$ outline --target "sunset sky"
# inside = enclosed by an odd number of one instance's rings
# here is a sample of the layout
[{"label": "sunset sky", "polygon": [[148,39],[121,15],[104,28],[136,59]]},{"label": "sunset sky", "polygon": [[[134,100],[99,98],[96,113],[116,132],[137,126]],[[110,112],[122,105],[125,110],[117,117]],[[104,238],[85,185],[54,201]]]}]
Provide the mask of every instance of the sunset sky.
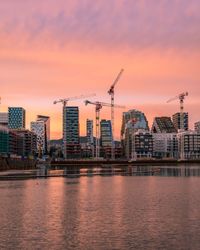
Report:
[{"label": "sunset sky", "polygon": [[[37,114],[51,116],[51,138],[61,138],[62,124],[62,104],[53,105],[53,101],[59,98],[94,93],[98,96],[89,99],[99,101],[110,102],[110,96],[106,93],[121,68],[124,68],[124,72],[116,87],[116,104],[125,105],[127,110],[135,108],[144,112],[148,118],[150,127],[154,116],[170,115],[180,110],[178,100],[168,104],[165,102],[170,98],[185,91],[189,92],[185,105],[185,110],[189,112],[190,128],[193,128],[193,124],[200,119],[200,0],[85,0],[0,0],[0,95],[2,99],[0,109],[2,111],[7,111],[7,106],[21,106],[25,108],[27,113],[27,129],[31,121],[35,120]],[[80,105],[81,136],[85,134],[85,124],[86,118],[95,119],[94,106],[85,106],[82,100],[68,103],[71,105]],[[119,131],[121,126],[122,110],[116,110],[115,114],[116,120],[116,138],[119,138]],[[110,108],[103,108],[100,117],[110,119]]]}]

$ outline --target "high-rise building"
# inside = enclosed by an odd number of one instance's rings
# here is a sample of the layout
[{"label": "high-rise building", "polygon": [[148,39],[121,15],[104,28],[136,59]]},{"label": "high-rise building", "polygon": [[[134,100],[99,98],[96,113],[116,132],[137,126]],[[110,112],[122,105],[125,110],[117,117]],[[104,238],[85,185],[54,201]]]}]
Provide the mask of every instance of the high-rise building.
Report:
[{"label": "high-rise building", "polygon": [[113,141],[112,132],[112,128],[111,121],[109,120],[101,120],[100,125],[100,156],[105,158],[110,159],[111,157],[112,139]]},{"label": "high-rise building", "polygon": [[[151,149],[152,147],[151,142],[152,144],[152,135],[150,135],[149,130],[148,122],[146,117],[144,113],[137,110],[131,110],[123,113],[123,117],[121,133],[121,139],[123,151],[123,155],[127,158],[129,159],[134,157],[146,157],[151,155],[152,151]],[[142,151],[141,147],[140,147],[144,138],[146,139],[145,147]]]},{"label": "high-rise building", "polygon": [[[172,116],[172,120],[174,125],[177,130],[179,130],[181,127],[181,115],[179,111],[178,113],[177,113]],[[186,112],[183,113],[183,117],[184,123],[183,121],[184,129],[185,130],[187,131],[189,127],[188,124],[188,113]]]},{"label": "high-rise building", "polygon": [[46,143],[49,144],[50,138],[50,117],[48,116],[38,115],[37,117],[37,121],[43,121],[45,125],[45,133]]},{"label": "high-rise building", "polygon": [[121,139],[123,140],[125,136],[125,132],[126,126],[129,121],[134,122],[134,127],[137,131],[137,129],[142,129],[149,130],[148,122],[146,117],[143,112],[133,109],[134,110],[130,110],[127,112],[123,112],[122,122],[121,133]]},{"label": "high-rise building", "polygon": [[79,111],[78,107],[68,106],[63,108],[63,145],[64,157],[67,158],[79,158],[80,156],[80,147],[79,128]]},{"label": "high-rise building", "polygon": [[86,122],[86,130],[87,142],[89,146],[94,145],[94,141],[93,130],[93,120],[91,120],[87,119]]},{"label": "high-rise building", "polygon": [[151,128],[152,133],[176,133],[177,131],[177,130],[174,125],[170,117],[155,117],[153,122],[152,129]]},{"label": "high-rise building", "polygon": [[25,110],[21,107],[9,107],[8,110],[8,125],[9,129],[25,129]]},{"label": "high-rise building", "polygon": [[133,141],[134,136],[134,132],[135,134],[138,130],[149,131],[149,127],[147,119],[144,113],[140,111],[133,109],[126,112],[124,112],[123,115],[122,119],[121,136],[122,151],[124,156],[127,158],[130,158],[131,154],[132,156],[133,154],[132,150],[134,150],[134,144],[133,146],[134,139]]},{"label": "high-rise building", "polygon": [[3,126],[8,127],[8,113],[4,112],[0,112],[0,126]]},{"label": "high-rise building", "polygon": [[31,122],[31,131],[35,133],[37,136],[37,152],[41,155],[47,154],[49,150],[50,134],[50,117],[41,115],[38,115],[37,118],[36,122]]},{"label": "high-rise building", "polygon": [[37,152],[39,156],[41,156],[47,153],[47,143],[46,136],[45,125],[44,121],[37,121],[35,122],[31,122],[31,131],[35,133],[37,137]]},{"label": "high-rise building", "polygon": [[94,157],[94,142],[93,127],[93,120],[91,120],[87,119],[86,122],[86,137],[87,141],[86,146],[84,151],[85,151],[87,156],[90,157]]},{"label": "high-rise building", "polygon": [[109,120],[101,120],[100,125],[100,138],[101,146],[104,147],[111,147],[112,145],[112,130],[111,121]]},{"label": "high-rise building", "polygon": [[195,123],[194,126],[196,132],[200,134],[200,121],[199,121]]}]

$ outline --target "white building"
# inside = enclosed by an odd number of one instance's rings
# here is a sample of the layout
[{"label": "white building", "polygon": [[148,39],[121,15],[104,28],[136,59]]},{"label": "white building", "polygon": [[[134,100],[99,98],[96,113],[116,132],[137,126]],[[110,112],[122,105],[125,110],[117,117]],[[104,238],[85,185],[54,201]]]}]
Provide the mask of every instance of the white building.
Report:
[{"label": "white building", "polygon": [[169,157],[172,158],[178,158],[178,146],[177,133],[153,133],[153,151],[154,157],[163,158]]},{"label": "white building", "polygon": [[188,131],[180,132],[177,134],[178,140],[178,144],[180,159],[200,159],[200,134],[195,131],[191,131],[192,130]]},{"label": "white building", "polygon": [[31,131],[35,133],[37,136],[37,153],[44,155],[46,152],[46,147],[45,130],[45,125],[44,121],[38,121],[34,122],[31,122]]}]

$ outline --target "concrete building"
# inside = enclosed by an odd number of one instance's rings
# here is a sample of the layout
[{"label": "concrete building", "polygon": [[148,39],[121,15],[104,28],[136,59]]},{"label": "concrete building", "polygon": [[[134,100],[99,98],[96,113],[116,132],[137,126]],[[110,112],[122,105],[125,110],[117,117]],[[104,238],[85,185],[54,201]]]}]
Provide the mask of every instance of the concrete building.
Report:
[{"label": "concrete building", "polygon": [[177,131],[177,130],[174,125],[170,117],[155,117],[153,122],[152,129],[151,128],[152,133],[176,133]]},{"label": "concrete building", "polygon": [[[178,130],[179,130],[181,126],[181,122],[179,121],[181,121],[180,116],[181,118],[180,112],[177,113],[172,116],[172,120],[174,125],[177,131]],[[184,112],[183,114],[184,124],[184,130],[185,130],[187,131],[189,126],[188,125],[188,113]]]},{"label": "concrete building", "polygon": [[21,107],[9,107],[8,110],[8,128],[11,129],[25,129],[25,110]]},{"label": "concrete building", "polygon": [[133,109],[126,112],[123,112],[122,122],[121,133],[121,139],[123,140],[125,138],[125,134],[126,126],[129,121],[133,121],[135,125],[134,124],[135,129],[142,129],[149,130],[148,122],[146,118],[146,117],[143,112]]},{"label": "concrete building", "polygon": [[93,127],[93,120],[91,120],[87,119],[86,122],[86,136],[87,140],[85,150],[87,153],[86,155],[89,157],[94,157],[94,142]]},{"label": "concrete building", "polygon": [[130,128],[126,130],[126,147],[125,154],[127,159],[134,159],[136,160],[138,158],[151,158],[153,154],[153,139],[152,135],[149,131],[141,129],[140,129],[135,132],[131,129]]},{"label": "concrete building", "polygon": [[38,121],[34,122],[31,122],[31,131],[36,134],[37,138],[37,151],[39,157],[40,155],[40,157],[45,154],[47,153],[47,147],[46,138],[45,127],[45,123],[42,121]]},{"label": "concrete building", "polygon": [[48,148],[50,140],[50,118],[49,116],[39,115],[37,117],[37,121],[43,121],[45,125],[45,139],[46,147]]},{"label": "concrete building", "polygon": [[22,129],[18,130],[15,130],[9,131],[15,134],[17,139],[17,144],[16,146],[17,150],[17,154],[22,156],[25,157],[32,157],[36,155],[37,149],[37,138],[36,134],[26,129]]},{"label": "concrete building", "polygon": [[200,159],[200,134],[194,131],[182,131],[184,132],[180,132],[177,134],[178,140],[179,155],[180,159],[191,159],[189,160],[196,159]]},{"label": "concrete building", "polygon": [[93,120],[91,120],[87,119],[86,122],[86,131],[87,141],[88,145],[93,145],[94,143],[93,128]]},{"label": "concrete building", "polygon": [[199,121],[195,123],[194,126],[196,132],[200,134],[200,121]]},{"label": "concrete building", "polygon": [[144,130],[149,131],[149,128],[147,119],[143,112],[133,109],[134,110],[130,110],[127,112],[123,112],[122,122],[121,133],[121,140],[122,150],[122,154],[124,157],[128,157],[129,153],[129,151],[127,151],[129,147],[130,140],[132,140],[132,134],[136,132],[140,129]]},{"label": "concrete building", "polygon": [[34,132],[37,136],[37,153],[41,156],[47,154],[49,150],[50,132],[50,118],[47,116],[38,115],[37,118],[36,122],[31,122],[31,131]]},{"label": "concrete building", "polygon": [[177,133],[153,133],[153,156],[156,158],[178,158],[179,154],[178,153],[178,146]]},{"label": "concrete building", "polygon": [[0,126],[3,126],[8,127],[8,113],[4,112],[0,112]]},{"label": "concrete building", "polygon": [[68,106],[63,108],[63,144],[64,158],[69,158],[67,159],[75,158],[79,158],[80,156],[80,147],[79,128],[79,111],[78,107]]}]

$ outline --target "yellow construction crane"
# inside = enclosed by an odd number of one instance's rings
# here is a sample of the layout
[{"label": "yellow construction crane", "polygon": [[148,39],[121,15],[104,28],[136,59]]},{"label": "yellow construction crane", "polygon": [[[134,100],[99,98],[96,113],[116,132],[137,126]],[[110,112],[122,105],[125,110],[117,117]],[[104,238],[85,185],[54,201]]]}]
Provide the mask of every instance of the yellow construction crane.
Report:
[{"label": "yellow construction crane", "polygon": [[[85,106],[86,105],[90,104],[95,105],[96,122],[96,159],[98,159],[100,155],[100,110],[104,107],[102,106],[111,107],[111,104],[97,101],[96,102],[92,102],[88,100],[86,100],[85,102]],[[116,105],[112,105],[113,108],[125,108],[125,106]],[[113,138],[113,133],[112,136]]]},{"label": "yellow construction crane", "polygon": [[115,92],[114,94],[115,87],[121,76],[124,70],[125,69],[121,69],[117,76],[115,80],[108,91],[108,93],[111,97],[111,118],[112,134],[113,136],[112,143],[111,158],[114,159],[115,157],[115,152],[114,154],[115,149],[114,138],[114,96]]},{"label": "yellow construction crane", "polygon": [[179,99],[180,105],[180,129],[183,130],[184,130],[184,101],[186,96],[188,96],[188,92],[186,92],[179,94],[179,95],[172,98],[167,101],[167,103],[169,103],[175,100]]}]

